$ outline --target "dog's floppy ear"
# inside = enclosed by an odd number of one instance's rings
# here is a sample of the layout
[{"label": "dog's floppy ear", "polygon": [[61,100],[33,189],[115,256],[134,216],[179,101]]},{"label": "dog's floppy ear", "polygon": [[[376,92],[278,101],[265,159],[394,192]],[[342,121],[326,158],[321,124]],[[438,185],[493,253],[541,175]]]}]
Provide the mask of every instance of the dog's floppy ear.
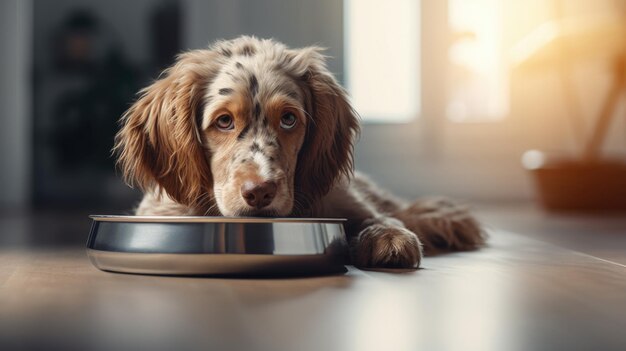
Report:
[{"label": "dog's floppy ear", "polygon": [[122,128],[116,136],[114,150],[118,156],[118,163],[128,184],[138,186],[145,191],[158,187],[179,203],[190,206],[202,205],[198,202],[212,191],[212,181],[210,171],[199,136],[196,115],[201,107],[206,88],[219,68],[217,54],[211,50],[194,50],[179,56],[175,64],[164,72],[161,78],[140,92],[140,97],[124,115],[121,120]]},{"label": "dog's floppy ear", "polygon": [[295,181],[296,190],[300,197],[298,201],[312,203],[328,192],[340,175],[351,175],[353,168],[353,144],[359,132],[359,121],[356,113],[350,105],[346,91],[339,85],[333,76],[328,70],[325,63],[325,57],[317,46],[292,51],[290,59],[293,71],[298,75],[305,98],[305,108],[310,118],[307,125],[307,131],[303,145],[299,153]]}]

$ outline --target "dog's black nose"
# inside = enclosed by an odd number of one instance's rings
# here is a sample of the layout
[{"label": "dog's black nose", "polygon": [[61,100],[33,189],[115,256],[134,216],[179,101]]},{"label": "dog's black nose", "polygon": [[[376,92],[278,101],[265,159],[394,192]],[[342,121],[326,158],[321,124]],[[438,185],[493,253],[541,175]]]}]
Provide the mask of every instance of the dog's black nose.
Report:
[{"label": "dog's black nose", "polygon": [[241,193],[247,204],[258,209],[264,208],[270,204],[273,200],[276,194],[277,186],[275,182],[268,182],[257,183],[250,181],[245,181],[241,187]]}]

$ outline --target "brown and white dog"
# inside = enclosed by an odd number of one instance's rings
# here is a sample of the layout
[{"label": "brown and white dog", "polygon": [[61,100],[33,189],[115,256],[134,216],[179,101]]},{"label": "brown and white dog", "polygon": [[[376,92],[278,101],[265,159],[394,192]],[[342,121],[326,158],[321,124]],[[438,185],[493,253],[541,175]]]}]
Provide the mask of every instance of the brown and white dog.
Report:
[{"label": "brown and white dog", "polygon": [[318,47],[290,49],[275,41],[244,36],[230,41],[218,41],[207,50],[195,50],[180,55],[174,65],[165,71],[161,78],[141,91],[139,99],[122,117],[122,127],[116,138],[118,161],[128,183],[144,190],[145,196],[136,211],[137,215],[174,215],[344,217],[348,219],[346,231],[353,245],[353,264],[362,267],[414,268],[419,266],[424,249],[427,254],[441,251],[473,249],[483,243],[482,230],[465,209],[444,200],[430,200],[407,203],[381,190],[363,176],[353,172],[352,152],[354,140],[359,130],[359,122],[344,90],[326,68],[325,59]]}]

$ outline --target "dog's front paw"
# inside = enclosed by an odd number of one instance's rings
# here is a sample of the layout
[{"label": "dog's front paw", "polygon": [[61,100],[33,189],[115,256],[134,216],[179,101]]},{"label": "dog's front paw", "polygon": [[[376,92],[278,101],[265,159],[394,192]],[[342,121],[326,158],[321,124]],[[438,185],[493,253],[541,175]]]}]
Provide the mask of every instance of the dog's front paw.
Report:
[{"label": "dog's front paw", "polygon": [[415,234],[405,228],[380,224],[373,224],[362,230],[357,239],[354,249],[354,262],[355,266],[365,268],[418,268],[422,255],[421,243]]}]

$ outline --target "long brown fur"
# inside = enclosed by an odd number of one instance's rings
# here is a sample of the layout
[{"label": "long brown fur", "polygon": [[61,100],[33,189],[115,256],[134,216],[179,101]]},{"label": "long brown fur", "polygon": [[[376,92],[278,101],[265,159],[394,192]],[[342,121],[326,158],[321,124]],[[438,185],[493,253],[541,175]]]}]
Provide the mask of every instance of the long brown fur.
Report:
[{"label": "long brown fur", "polygon": [[208,82],[217,69],[211,64],[215,59],[215,54],[209,50],[200,50],[181,55],[174,66],[164,72],[162,78],[140,92],[140,98],[123,116],[121,122],[124,125],[116,137],[114,150],[118,153],[118,162],[127,182],[146,191],[159,186],[175,201],[188,206],[201,206],[204,194],[211,193],[211,173],[201,146],[198,142],[195,117],[204,92],[203,83]]},{"label": "long brown fur", "polygon": [[316,49],[304,50],[302,54],[309,63],[308,68],[301,76],[301,80],[308,90],[305,103],[311,115],[316,117],[313,123],[309,124],[305,141],[300,152],[295,181],[296,187],[299,191],[295,196],[309,208],[322,197],[329,192],[335,181],[340,176],[348,177],[352,175],[353,167],[353,140],[359,132],[359,123],[356,113],[347,100],[347,94],[325,67],[323,55]]}]

